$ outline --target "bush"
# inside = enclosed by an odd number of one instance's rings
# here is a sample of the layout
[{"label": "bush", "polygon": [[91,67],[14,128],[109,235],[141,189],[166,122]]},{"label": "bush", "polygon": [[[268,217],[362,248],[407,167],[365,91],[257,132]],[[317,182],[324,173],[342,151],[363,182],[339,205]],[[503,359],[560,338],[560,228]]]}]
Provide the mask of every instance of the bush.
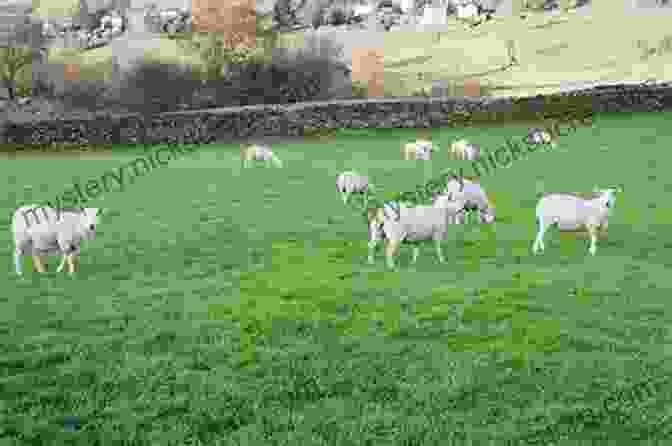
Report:
[{"label": "bush", "polygon": [[329,23],[336,26],[341,25],[347,24],[347,15],[345,11],[341,8],[334,8],[330,10],[329,19]]},{"label": "bush", "polygon": [[358,81],[354,81],[352,84],[352,96],[355,98],[367,98],[368,96],[368,90],[366,85],[362,82]]},{"label": "bush", "polygon": [[64,105],[70,108],[82,109],[93,111],[101,109],[108,105],[106,98],[111,87],[103,80],[93,80],[83,79],[81,80],[68,82],[65,91],[58,97]]},{"label": "bush", "polygon": [[337,57],[341,54],[342,48],[329,39],[321,36],[308,36],[302,49],[298,50],[279,48],[275,50],[270,62],[256,61],[244,64],[235,64],[230,66],[225,80],[209,82],[199,98],[200,103],[208,103],[218,107],[248,105],[267,103],[289,103],[306,101],[331,99],[334,94],[334,72],[338,65]]}]

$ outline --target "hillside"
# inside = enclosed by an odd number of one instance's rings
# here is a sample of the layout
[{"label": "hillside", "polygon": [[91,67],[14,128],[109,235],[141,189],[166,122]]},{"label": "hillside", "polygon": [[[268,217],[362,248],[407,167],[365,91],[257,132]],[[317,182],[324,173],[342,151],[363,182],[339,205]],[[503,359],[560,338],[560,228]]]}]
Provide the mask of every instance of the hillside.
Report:
[{"label": "hillside", "polygon": [[[482,83],[495,87],[494,94],[518,96],[556,91],[588,81],[638,80],[651,78],[672,80],[672,33],[668,33],[670,15],[663,12],[669,8],[657,10],[656,14],[637,14],[624,8],[610,8],[595,4],[591,7],[564,14],[536,14],[524,20],[517,17],[499,17],[474,29],[466,29],[452,19],[442,30],[419,32],[415,30],[386,32],[366,31],[325,31],[322,27],[318,34],[329,36],[345,46],[343,57],[347,63],[352,60],[352,51],[366,42],[369,47],[381,48],[383,52],[386,91],[395,95],[408,95],[439,80],[481,79]],[[196,63],[196,59],[179,48],[175,42],[167,39],[147,39],[146,35],[140,34],[136,37],[130,35],[114,45],[93,50],[79,56],[67,55],[72,60],[86,64],[108,59],[113,53],[124,57],[123,48],[133,48],[133,54],[146,53],[158,58]],[[283,35],[282,46],[301,46],[307,35],[316,33],[311,31]],[[520,65],[504,69],[508,62],[507,47],[509,41],[514,42],[515,53]],[[62,51],[53,50],[50,57],[63,60]],[[655,53],[643,58],[645,48],[656,49]]]}]

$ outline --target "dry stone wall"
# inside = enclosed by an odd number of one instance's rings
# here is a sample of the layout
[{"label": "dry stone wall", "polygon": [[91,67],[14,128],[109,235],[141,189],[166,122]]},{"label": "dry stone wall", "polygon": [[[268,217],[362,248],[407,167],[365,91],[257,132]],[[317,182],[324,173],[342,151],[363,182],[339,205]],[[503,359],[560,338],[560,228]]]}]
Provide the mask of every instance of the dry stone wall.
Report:
[{"label": "dry stone wall", "polygon": [[[410,128],[462,126],[470,122],[529,120],[541,117],[552,118],[568,115],[579,118],[593,113],[616,112],[659,112],[672,110],[672,83],[631,85],[621,84],[601,86],[553,95],[521,98],[466,97],[377,99],[303,103],[286,105],[265,105],[166,113],[155,116],[147,133],[147,142],[154,144],[176,143],[207,143],[251,137],[276,136],[302,136],[306,130],[357,128]],[[45,121],[26,123],[11,123],[5,130],[4,141],[11,147],[30,145],[86,145],[141,144],[144,134],[141,116],[132,115],[109,115],[90,119]]]}]

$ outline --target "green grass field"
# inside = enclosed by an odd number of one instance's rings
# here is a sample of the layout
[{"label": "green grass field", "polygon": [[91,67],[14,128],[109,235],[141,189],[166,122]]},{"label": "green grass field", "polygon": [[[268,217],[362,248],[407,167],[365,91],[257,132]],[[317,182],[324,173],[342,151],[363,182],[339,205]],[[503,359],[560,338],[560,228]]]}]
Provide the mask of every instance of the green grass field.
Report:
[{"label": "green grass field", "polygon": [[[13,445],[487,445],[669,444],[671,433],[668,351],[670,312],[665,310],[672,286],[668,202],[668,149],[672,140],[669,114],[597,116],[593,128],[578,129],[551,152],[541,151],[481,179],[496,201],[499,222],[493,226],[456,228],[444,245],[449,262],[438,265],[431,245],[423,249],[416,267],[409,266],[410,248],[402,248],[398,272],[386,271],[381,250],[375,266],[366,265],[367,229],[361,216],[343,204],[335,189],[335,177],[346,168],[368,173],[382,193],[408,190],[450,165],[445,148],[456,137],[466,137],[493,150],[508,136],[523,137],[525,127],[434,129],[432,137],[443,149],[430,165],[400,160],[400,145],[417,137],[414,129],[345,132],[330,142],[273,146],[285,163],[284,169],[241,169],[238,146],[206,146],[140,178],[123,192],[107,192],[94,204],[120,211],[100,226],[100,236],[83,250],[81,270],[74,278],[54,273],[58,259],[51,259],[49,274],[28,273],[23,281],[14,276],[10,230],[2,232],[6,273],[0,281],[0,435],[0,444]],[[624,182],[607,236],[591,259],[587,241],[548,234],[544,256],[531,256],[537,191],[585,191]],[[5,227],[16,206],[54,198],[77,179],[86,181],[132,160],[142,151],[119,148],[110,160],[3,159]],[[81,429],[71,429],[69,417],[76,417]]]}]

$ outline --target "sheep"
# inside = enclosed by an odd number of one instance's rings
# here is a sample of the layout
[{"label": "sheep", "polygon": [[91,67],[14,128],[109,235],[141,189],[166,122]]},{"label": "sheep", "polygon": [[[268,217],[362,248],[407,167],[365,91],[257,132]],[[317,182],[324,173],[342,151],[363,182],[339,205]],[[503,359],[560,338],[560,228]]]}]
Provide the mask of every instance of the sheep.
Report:
[{"label": "sheep", "polygon": [[[444,263],[445,259],[443,255],[441,243],[447,234],[447,227],[457,214],[464,211],[464,202],[455,201],[443,203],[443,206],[409,206],[403,203],[387,203],[381,208],[370,210],[368,214],[370,234],[368,263],[373,265],[376,244],[382,239],[387,239],[386,252],[386,265],[391,269],[395,269],[394,256],[398,252],[401,242],[411,242],[433,240],[435,244],[437,256],[440,263]],[[414,245],[412,263],[415,264],[419,255],[419,247]]]},{"label": "sheep", "polygon": [[[100,208],[71,208],[57,209],[35,205],[19,207],[13,216],[12,225],[15,247],[15,270],[18,275],[22,275],[22,256],[32,255],[34,264],[39,273],[43,273],[47,271],[42,261],[41,256],[58,255],[63,255],[62,261],[56,272],[61,272],[67,261],[70,275],[75,272],[75,266],[74,259],[80,254],[80,245],[83,240],[94,240],[96,233],[96,227],[101,212]],[[41,209],[43,219],[38,216]],[[32,220],[28,215],[32,215]]]},{"label": "sheep", "polygon": [[[490,198],[481,185],[477,182],[477,178],[469,177],[453,177],[446,185],[444,192],[435,199],[435,205],[443,201],[454,201],[456,200],[465,202],[465,209],[468,211],[478,211],[480,223],[490,224],[495,222],[496,216],[495,209]],[[461,214],[456,219],[456,223],[461,224],[465,222],[465,215]]]},{"label": "sheep", "polygon": [[453,159],[462,160],[475,161],[481,158],[481,148],[479,145],[470,143],[465,139],[460,140],[455,142],[450,146],[449,156]]},{"label": "sheep", "polygon": [[598,236],[598,231],[602,228],[606,230],[608,226],[608,219],[615,205],[616,193],[624,190],[620,187],[599,190],[595,187],[596,196],[591,199],[585,199],[573,194],[557,193],[545,195],[540,199],[536,208],[536,219],[538,227],[538,232],[532,248],[534,254],[545,249],[543,238],[549,226],[555,225],[561,231],[573,231],[586,228],[590,237],[589,253],[594,256],[596,252],[596,243]]},{"label": "sheep", "polygon": [[356,193],[363,194],[365,199],[365,203],[368,203],[368,192],[375,192],[375,188],[369,182],[368,177],[359,174],[353,171],[346,171],[339,175],[336,182],[337,190],[342,196],[344,204],[346,204],[351,194]]},{"label": "sheep", "polygon": [[258,145],[241,145],[241,158],[243,162],[243,167],[246,168],[250,166],[251,161],[265,161],[267,168],[272,164],[276,167],[280,168],[283,167],[283,163],[273,152],[269,147]]},{"label": "sheep", "polygon": [[438,150],[438,147],[434,146],[432,142],[427,140],[417,140],[414,142],[408,143],[402,146],[402,158],[405,160],[423,160],[427,161],[431,160],[431,156],[434,151]]},{"label": "sheep", "polygon": [[557,145],[550,131],[540,128],[533,128],[530,129],[526,138],[525,139],[525,143],[531,145],[550,145],[553,149]]}]

